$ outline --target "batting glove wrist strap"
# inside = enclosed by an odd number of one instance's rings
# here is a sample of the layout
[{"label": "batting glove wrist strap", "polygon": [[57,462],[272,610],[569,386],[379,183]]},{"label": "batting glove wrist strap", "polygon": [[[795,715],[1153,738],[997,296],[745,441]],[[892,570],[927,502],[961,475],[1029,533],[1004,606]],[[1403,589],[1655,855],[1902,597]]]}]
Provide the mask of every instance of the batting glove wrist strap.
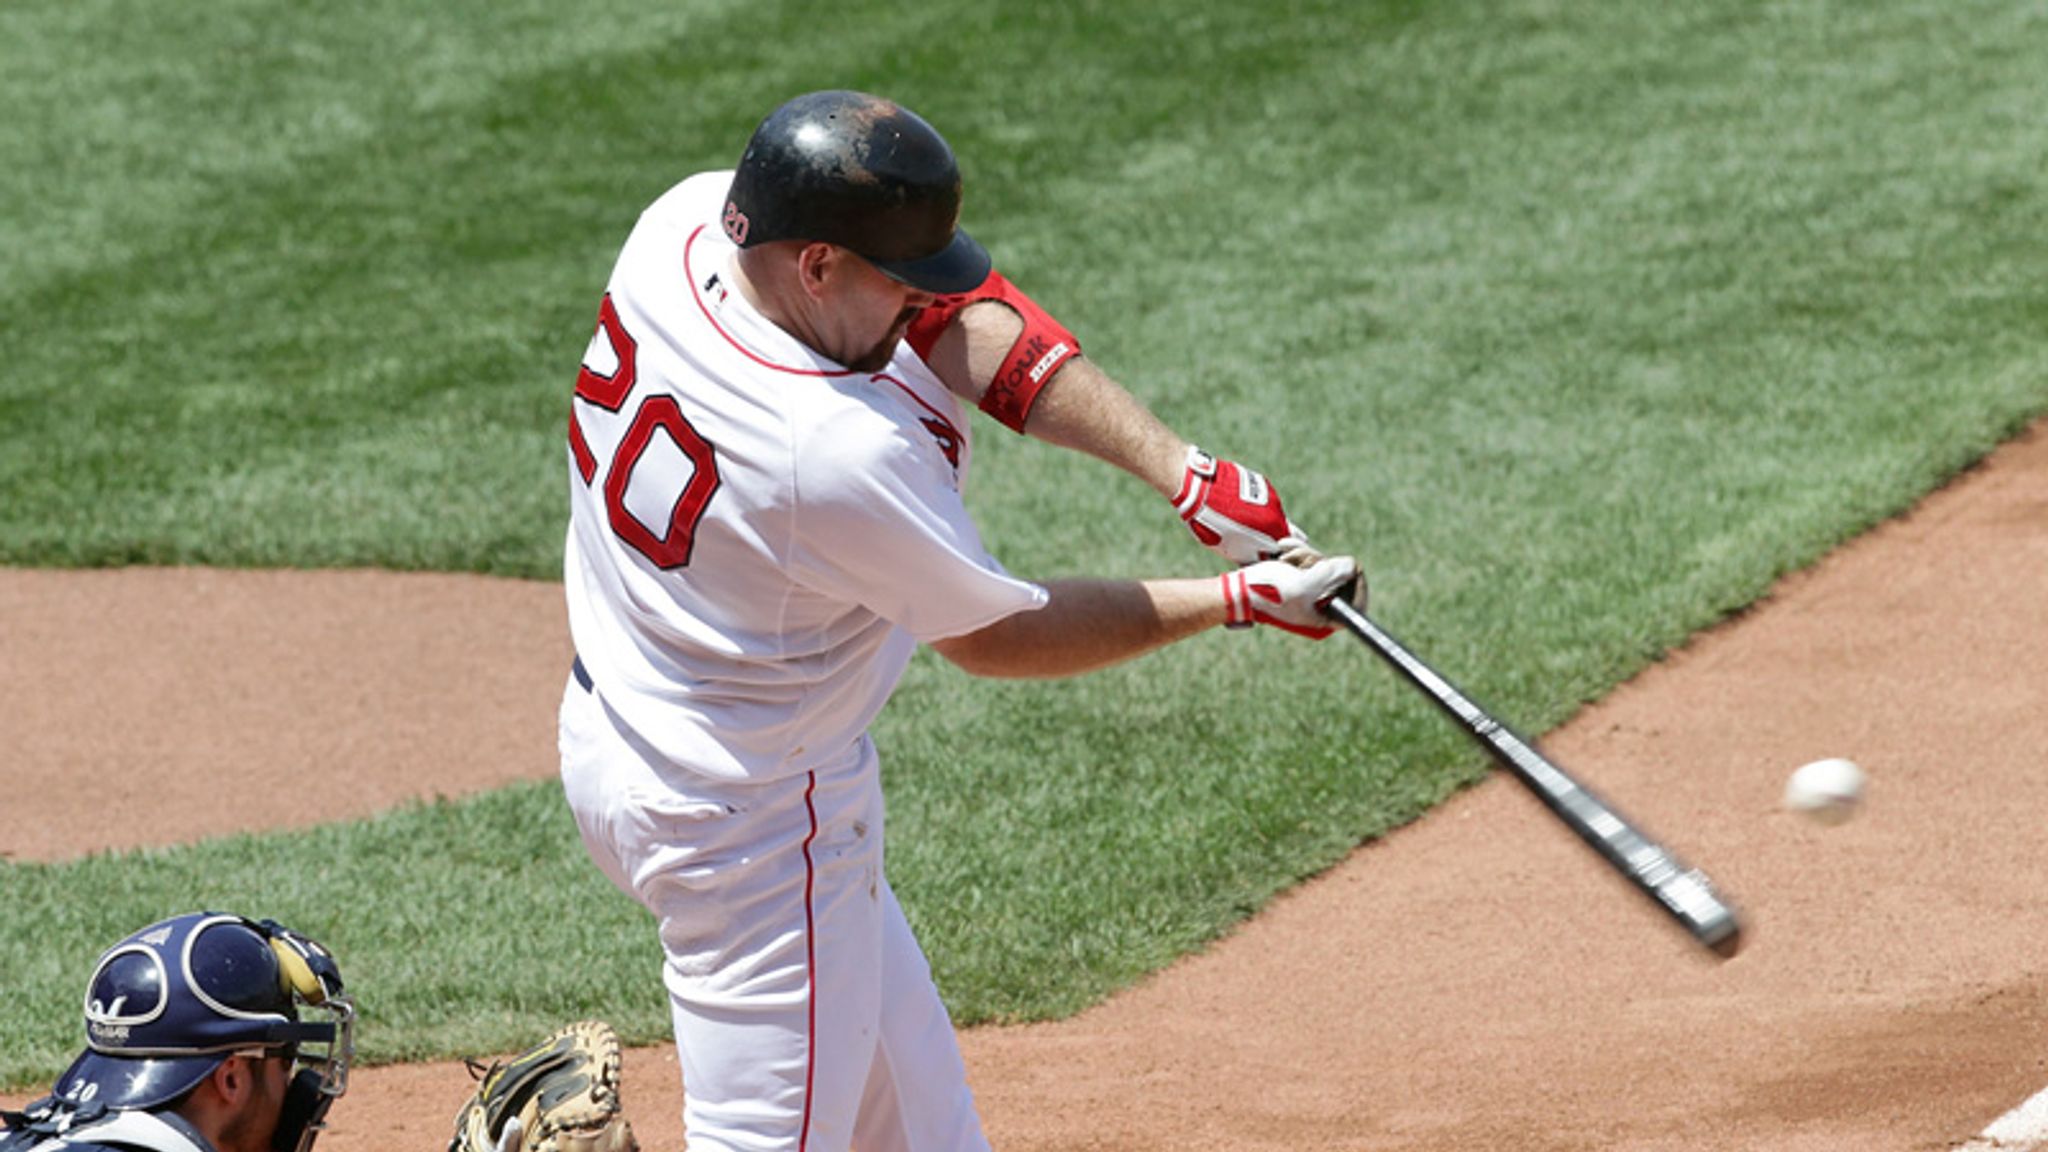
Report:
[{"label": "batting glove wrist strap", "polygon": [[1240,628],[1255,622],[1269,625],[1320,641],[1333,633],[1335,627],[1323,613],[1321,607],[1359,582],[1359,567],[1351,556],[1318,558],[1301,565],[1279,560],[1258,563],[1220,576],[1226,607],[1226,624]]},{"label": "batting glove wrist strap", "polygon": [[1223,574],[1219,577],[1226,606],[1226,627],[1234,629],[1250,628],[1255,623],[1251,606],[1251,595],[1244,569]]}]

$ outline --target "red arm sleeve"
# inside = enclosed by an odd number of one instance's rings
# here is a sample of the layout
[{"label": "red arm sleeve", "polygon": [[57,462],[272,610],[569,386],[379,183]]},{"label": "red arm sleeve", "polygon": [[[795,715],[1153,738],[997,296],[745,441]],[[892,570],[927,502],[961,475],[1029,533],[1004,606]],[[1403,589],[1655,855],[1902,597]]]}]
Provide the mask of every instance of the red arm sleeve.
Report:
[{"label": "red arm sleeve", "polygon": [[1081,352],[1076,338],[999,272],[991,272],[986,282],[971,292],[941,297],[914,319],[905,336],[916,353],[927,360],[941,335],[965,307],[984,300],[995,300],[1010,306],[1023,320],[1023,329],[980,398],[980,408],[1019,434],[1039,392],[1064,362]]}]

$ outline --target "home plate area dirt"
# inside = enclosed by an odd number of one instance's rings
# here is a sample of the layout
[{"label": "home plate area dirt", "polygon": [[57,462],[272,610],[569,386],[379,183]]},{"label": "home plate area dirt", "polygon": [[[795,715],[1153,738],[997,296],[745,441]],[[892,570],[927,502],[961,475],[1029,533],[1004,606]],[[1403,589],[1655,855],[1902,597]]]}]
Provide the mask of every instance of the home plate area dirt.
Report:
[{"label": "home plate area dirt", "polygon": [[[2048,454],[2048,435],[2035,428],[1917,508],[1779,585],[1756,609],[1707,634],[1541,740],[1542,746],[1710,871],[1746,914],[1747,947],[1725,964],[1698,952],[1509,780],[1491,779],[1279,900],[1230,938],[1079,1017],[1051,1024],[965,1030],[962,1041],[991,1141],[1001,1149],[1671,1150],[1773,1152],[1954,1149],[2048,1084]],[[337,818],[554,773],[553,714],[570,650],[556,586],[381,572],[0,571],[0,727],[17,735],[0,783],[9,797],[0,853],[21,861]],[[320,1146],[327,1152],[439,1148],[472,1080],[453,1063],[360,1070]],[[1872,778],[1864,812],[1828,828],[1778,809],[1787,773],[1829,755],[1856,759]],[[627,1109],[649,1150],[682,1146],[676,1057],[660,1045],[628,1054]],[[294,764],[299,790],[274,788],[278,764]],[[88,799],[74,782],[86,771],[101,783]]]}]

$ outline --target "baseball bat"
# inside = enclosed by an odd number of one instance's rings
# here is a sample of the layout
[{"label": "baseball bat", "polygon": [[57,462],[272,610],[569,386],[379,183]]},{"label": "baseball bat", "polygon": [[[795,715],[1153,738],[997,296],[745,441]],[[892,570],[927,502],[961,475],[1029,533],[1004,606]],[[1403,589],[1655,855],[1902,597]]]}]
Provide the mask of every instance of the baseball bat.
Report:
[{"label": "baseball bat", "polygon": [[1707,875],[1683,863],[1614,808],[1492,716],[1353,605],[1338,598],[1324,610],[1437,703],[1592,849],[1689,932],[1696,941],[1723,959],[1734,956],[1740,945],[1740,925],[1734,910],[1716,892]]}]

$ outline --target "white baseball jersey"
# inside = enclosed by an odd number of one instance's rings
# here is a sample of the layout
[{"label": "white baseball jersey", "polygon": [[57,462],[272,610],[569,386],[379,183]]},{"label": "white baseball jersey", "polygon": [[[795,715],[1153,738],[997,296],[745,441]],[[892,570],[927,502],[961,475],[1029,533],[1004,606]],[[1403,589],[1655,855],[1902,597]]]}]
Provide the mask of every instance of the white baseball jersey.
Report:
[{"label": "white baseball jersey", "polygon": [[731,173],[706,173],[680,183],[644,212],[620,254],[576,392],[570,425],[571,509],[565,564],[566,596],[574,644],[601,697],[633,735],[673,763],[722,780],[766,780],[804,772],[844,757],[883,706],[918,642],[963,634],[1046,602],[1045,590],[1007,575],[985,549],[960,497],[970,458],[969,422],[960,402],[904,343],[881,373],[852,372],[808,348],[760,314],[734,285],[728,266],[736,250],[717,224]]}]

